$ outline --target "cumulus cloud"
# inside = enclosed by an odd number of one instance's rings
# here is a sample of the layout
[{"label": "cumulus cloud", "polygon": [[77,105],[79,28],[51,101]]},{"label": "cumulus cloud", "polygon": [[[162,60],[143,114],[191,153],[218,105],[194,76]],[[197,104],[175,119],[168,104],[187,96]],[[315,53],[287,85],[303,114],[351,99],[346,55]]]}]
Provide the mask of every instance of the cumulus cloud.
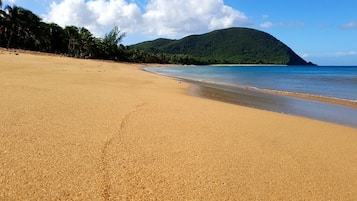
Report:
[{"label": "cumulus cloud", "polygon": [[340,26],[341,29],[357,29],[357,21],[355,22],[351,22],[345,23]]},{"label": "cumulus cloud", "polygon": [[125,27],[126,29],[133,30],[133,25],[140,24],[142,20],[140,9],[135,3],[128,3],[123,0],[112,0],[108,1],[100,0],[90,1],[87,3],[90,11],[96,16],[96,22],[100,25],[106,26],[110,26],[117,25],[121,27]]},{"label": "cumulus cloud", "polygon": [[226,28],[231,26],[248,25],[248,19],[245,14],[230,7],[225,5],[222,0],[206,0],[202,1],[184,0],[151,0],[146,8],[146,12],[143,16],[146,24],[150,24],[147,31],[151,33],[155,33],[159,35],[170,35],[172,36],[198,32],[204,30],[211,30],[221,28]]},{"label": "cumulus cloud", "polygon": [[88,25],[93,20],[94,16],[90,14],[89,16],[89,11],[84,1],[78,0],[64,0],[64,1],[58,4],[55,2],[52,3],[50,7],[51,9],[50,13],[45,17],[46,22],[47,21],[53,21],[62,26],[69,25]]},{"label": "cumulus cloud", "polygon": [[120,26],[118,27],[124,28],[128,31],[132,31],[135,24],[138,24],[141,19],[140,8],[136,4],[132,3],[128,3],[124,0],[112,0],[108,1],[102,0],[92,0],[88,1],[80,0],[63,0],[58,3],[54,2],[51,4],[49,13],[44,16],[44,20],[48,22],[55,22],[61,26],[74,25],[80,27],[86,27],[96,35],[99,36],[106,32],[109,27]]},{"label": "cumulus cloud", "polygon": [[62,26],[71,25],[86,27],[96,35],[101,35],[114,26],[118,26],[124,31],[130,33],[144,33],[157,36],[167,36],[172,37],[185,35],[210,30],[235,26],[242,26],[249,25],[250,21],[245,14],[224,4],[223,0],[205,0],[201,1],[187,0],[151,0],[145,5],[139,7],[139,1],[119,0],[60,0],[51,4],[49,11],[43,18],[47,22],[54,22]]}]

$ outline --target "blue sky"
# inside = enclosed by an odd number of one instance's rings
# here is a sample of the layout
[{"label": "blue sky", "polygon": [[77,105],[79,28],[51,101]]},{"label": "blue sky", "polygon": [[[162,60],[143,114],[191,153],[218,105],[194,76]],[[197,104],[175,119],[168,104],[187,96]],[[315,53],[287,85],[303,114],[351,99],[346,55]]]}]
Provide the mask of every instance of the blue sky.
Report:
[{"label": "blue sky", "polygon": [[127,35],[122,42],[127,45],[153,39],[160,37],[176,39],[192,34],[205,33],[215,29],[237,26],[249,27],[261,30],[271,34],[286,44],[306,60],[322,65],[357,65],[357,0],[291,0],[287,1],[279,0],[203,0],[199,1],[193,0],[3,0],[3,4],[15,4],[31,10],[47,22],[54,22],[62,26],[69,25],[84,26],[97,36],[101,37],[113,27],[118,25]]}]

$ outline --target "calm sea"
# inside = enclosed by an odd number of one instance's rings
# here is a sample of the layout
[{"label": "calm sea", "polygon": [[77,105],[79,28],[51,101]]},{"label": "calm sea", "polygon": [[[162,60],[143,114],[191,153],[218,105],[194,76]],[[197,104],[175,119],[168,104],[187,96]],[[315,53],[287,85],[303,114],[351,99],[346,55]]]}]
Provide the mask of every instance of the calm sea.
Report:
[{"label": "calm sea", "polygon": [[337,66],[333,67],[289,66],[256,66],[258,67],[250,66],[245,67],[229,66],[201,66],[197,67],[152,67],[144,68],[148,71],[163,75],[192,80],[206,82],[211,82],[224,85],[230,85],[244,87],[251,87],[261,89],[265,89],[300,93],[307,94],[357,101],[357,66],[351,67],[347,67]]},{"label": "calm sea", "polygon": [[357,108],[341,105],[306,99],[290,97],[262,92],[260,89],[284,91],[321,96],[357,102],[357,67],[349,67],[337,66],[333,67],[289,66],[249,66],[245,67],[239,66],[197,66],[193,67],[145,67],[144,70],[158,74],[172,77],[181,78],[190,81],[195,84],[193,88],[194,92],[190,94],[209,98],[216,97],[223,97],[219,100],[250,107],[295,115],[352,126],[357,128]]}]

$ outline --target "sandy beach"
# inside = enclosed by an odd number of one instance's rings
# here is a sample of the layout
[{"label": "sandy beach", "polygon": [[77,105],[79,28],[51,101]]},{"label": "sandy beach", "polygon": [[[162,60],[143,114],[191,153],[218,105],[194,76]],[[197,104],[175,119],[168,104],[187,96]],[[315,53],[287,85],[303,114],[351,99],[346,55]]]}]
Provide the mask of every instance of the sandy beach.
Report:
[{"label": "sandy beach", "polygon": [[0,200],[357,200],[357,129],[331,123],[245,107],[188,95],[189,84],[142,71],[139,64],[119,63],[78,59],[49,55],[10,52],[0,49]]}]

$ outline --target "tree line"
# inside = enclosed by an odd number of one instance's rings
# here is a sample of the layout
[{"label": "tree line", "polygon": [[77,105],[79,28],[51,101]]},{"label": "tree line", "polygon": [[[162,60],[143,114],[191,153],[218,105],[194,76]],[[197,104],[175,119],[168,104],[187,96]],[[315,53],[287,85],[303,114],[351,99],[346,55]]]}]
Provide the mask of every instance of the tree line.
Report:
[{"label": "tree line", "polygon": [[100,59],[131,62],[162,63],[190,64],[197,63],[196,59],[186,55],[158,54],[146,52],[121,44],[122,39],[126,36],[126,33],[121,31],[118,27],[115,27],[102,38],[95,37],[89,30],[84,27],[68,26],[63,28],[55,23],[49,23],[43,22],[41,18],[29,10],[15,5],[11,6],[8,5],[3,7],[1,0],[0,1],[0,46],[6,48],[22,49],[36,51],[59,54],[80,58]]}]

